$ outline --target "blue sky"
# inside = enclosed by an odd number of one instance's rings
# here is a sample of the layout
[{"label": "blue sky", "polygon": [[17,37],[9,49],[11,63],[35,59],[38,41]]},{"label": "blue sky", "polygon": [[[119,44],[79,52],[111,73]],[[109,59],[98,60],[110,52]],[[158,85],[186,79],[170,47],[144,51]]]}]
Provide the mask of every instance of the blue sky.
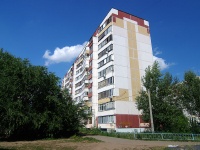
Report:
[{"label": "blue sky", "polygon": [[49,71],[53,72],[62,79],[66,72],[73,62],[74,58],[80,51],[84,43],[88,40],[109,11],[111,8],[115,8],[143,18],[149,21],[153,52],[158,61],[159,59],[163,72],[168,71],[182,80],[185,71],[192,70],[200,75],[200,8],[200,0],[114,0],[32,0],[0,0],[0,47],[18,57],[24,58],[28,58],[33,65],[47,65]]}]

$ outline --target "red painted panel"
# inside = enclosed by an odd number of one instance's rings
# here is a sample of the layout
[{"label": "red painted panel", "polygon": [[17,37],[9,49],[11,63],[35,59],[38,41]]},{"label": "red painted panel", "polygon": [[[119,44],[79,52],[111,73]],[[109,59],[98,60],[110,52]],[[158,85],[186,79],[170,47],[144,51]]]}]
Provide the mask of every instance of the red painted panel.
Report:
[{"label": "red painted panel", "polygon": [[130,19],[132,18],[130,16],[132,15],[122,12],[123,11],[118,11],[118,14],[119,18],[123,19],[123,17]]},{"label": "red painted panel", "polygon": [[88,69],[88,71],[92,70],[92,66],[91,65]]},{"label": "red painted panel", "polygon": [[138,128],[140,127],[140,123],[144,123],[144,121],[142,120],[140,115],[136,115],[124,114],[116,114],[116,127],[119,128]]},{"label": "red painted panel", "polygon": [[134,16],[130,14],[124,13],[126,12],[118,11],[118,15],[114,14],[112,14],[113,18],[113,22],[116,22],[116,17],[121,18],[119,19],[127,18],[137,22],[138,24],[139,25],[147,28],[149,27],[144,24],[144,20],[135,16]]},{"label": "red painted panel", "polygon": [[92,92],[91,92],[89,93],[88,94],[88,98],[92,97]]},{"label": "red painted panel", "polygon": [[92,83],[91,82],[88,86],[88,89],[92,87]]},{"label": "red painted panel", "polygon": [[90,75],[89,75],[88,79],[91,79],[92,78],[92,74]]},{"label": "red painted panel", "polygon": [[93,50],[90,50],[89,54],[93,53]]}]

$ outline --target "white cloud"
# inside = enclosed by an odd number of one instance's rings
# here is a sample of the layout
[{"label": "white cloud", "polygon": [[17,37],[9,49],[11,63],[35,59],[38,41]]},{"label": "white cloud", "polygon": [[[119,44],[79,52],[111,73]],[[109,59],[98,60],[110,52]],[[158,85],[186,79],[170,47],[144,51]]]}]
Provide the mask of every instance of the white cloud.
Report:
[{"label": "white cloud", "polygon": [[157,50],[159,49],[157,46],[156,49],[155,47],[153,51],[155,56],[160,55],[158,54],[162,54],[162,51]]},{"label": "white cloud", "polygon": [[57,48],[55,49],[53,54],[51,56],[51,52],[48,50],[46,50],[43,56],[44,59],[46,59],[45,64],[47,66],[51,64],[65,62],[69,62],[73,61],[73,59],[77,57],[83,49],[87,42],[85,42],[81,45],[79,44],[72,46],[66,46],[62,48]]},{"label": "white cloud", "polygon": [[166,63],[165,59],[161,58],[162,57],[158,57],[156,56],[162,54],[162,50],[161,52],[158,47],[155,47],[153,50],[154,56],[153,57],[153,61],[157,61],[161,70],[164,70],[168,68],[173,65],[175,64],[173,63]]},{"label": "white cloud", "polygon": [[173,63],[166,63],[164,59],[162,58],[158,58],[160,57],[153,56],[153,61],[157,61],[161,70],[164,70],[168,68],[173,65],[175,64]]}]

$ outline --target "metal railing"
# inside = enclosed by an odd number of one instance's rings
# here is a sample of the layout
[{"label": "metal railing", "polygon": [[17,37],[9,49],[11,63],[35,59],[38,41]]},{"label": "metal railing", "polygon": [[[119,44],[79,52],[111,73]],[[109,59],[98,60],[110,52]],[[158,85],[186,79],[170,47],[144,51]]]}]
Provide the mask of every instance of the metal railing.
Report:
[{"label": "metal railing", "polygon": [[178,133],[135,133],[134,132],[135,136],[134,135],[135,139],[146,139],[161,140],[187,140],[192,141],[190,140],[200,141],[200,134],[194,134]]}]

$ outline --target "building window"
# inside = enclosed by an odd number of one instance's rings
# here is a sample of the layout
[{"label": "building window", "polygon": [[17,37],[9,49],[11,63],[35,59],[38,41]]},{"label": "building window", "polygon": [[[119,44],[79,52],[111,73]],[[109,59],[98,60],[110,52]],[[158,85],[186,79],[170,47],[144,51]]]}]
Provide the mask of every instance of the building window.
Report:
[{"label": "building window", "polygon": [[113,94],[113,89],[109,89],[109,90],[104,91],[100,93],[98,93],[98,100],[108,97],[111,97]]},{"label": "building window", "polygon": [[99,27],[98,32],[99,34],[112,20],[112,16],[110,17],[104,22],[102,26]]},{"label": "building window", "polygon": [[105,45],[111,41],[112,41],[112,35],[109,36],[103,41],[98,45],[98,51],[100,49]]},{"label": "building window", "polygon": [[98,118],[98,122],[99,124],[103,124],[114,123],[114,120],[115,116],[114,115],[111,115],[107,116],[99,116]]},{"label": "building window", "polygon": [[110,102],[106,103],[100,104],[98,106],[98,110],[99,112],[104,111],[112,110],[115,109],[115,105],[114,107],[115,103],[116,102]]},{"label": "building window", "polygon": [[98,83],[98,89],[102,88],[106,86],[111,85],[114,83],[114,77],[110,77],[110,78],[104,80]]},{"label": "building window", "polygon": [[115,70],[114,69],[113,65],[112,64],[111,66],[110,66],[103,70],[99,72],[98,73],[98,78],[104,77],[105,76],[109,73]]},{"label": "building window", "polygon": [[103,36],[104,37],[109,33],[112,31],[112,26],[109,26],[98,38],[98,43],[102,38],[103,40]]},{"label": "building window", "polygon": [[98,68],[102,67],[103,66],[108,63],[108,62],[113,61],[113,55],[109,55],[109,56],[98,63]]},{"label": "building window", "polygon": [[98,59],[99,59],[106,54],[107,54],[111,51],[113,50],[113,44],[110,45],[98,54]]}]

